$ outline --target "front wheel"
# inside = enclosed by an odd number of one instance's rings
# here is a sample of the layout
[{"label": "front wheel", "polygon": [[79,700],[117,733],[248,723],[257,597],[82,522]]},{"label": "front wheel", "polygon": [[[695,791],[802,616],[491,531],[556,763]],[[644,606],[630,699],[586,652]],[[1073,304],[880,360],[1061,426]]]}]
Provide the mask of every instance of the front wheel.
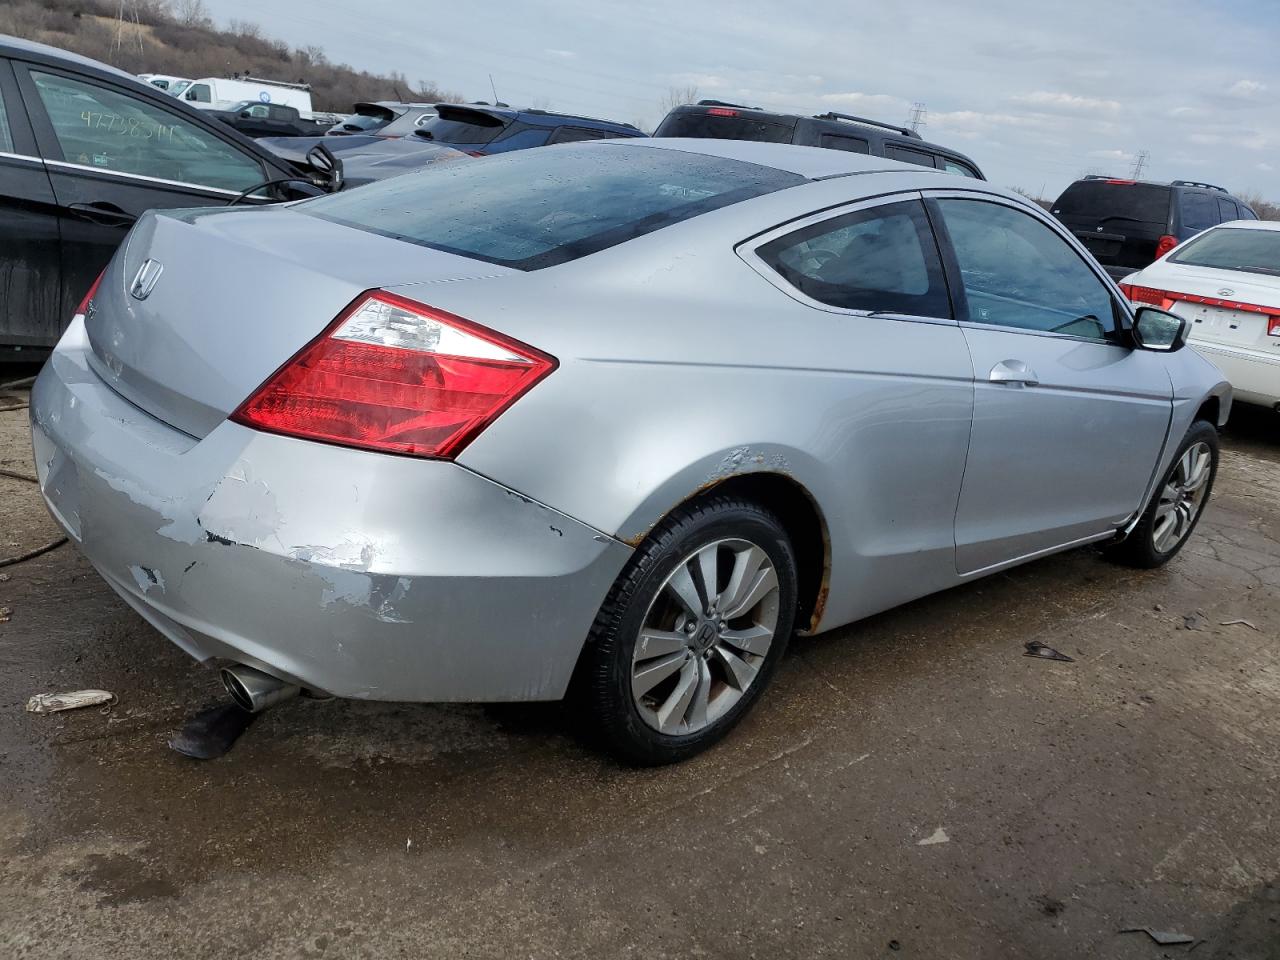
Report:
[{"label": "front wheel", "polygon": [[1219,462],[1219,442],[1216,427],[1204,421],[1196,421],[1188,431],[1171,465],[1162,479],[1137,525],[1126,539],[1107,552],[1117,562],[1141,568],[1157,568],[1172,559],[1185,544],[1198,523],[1211,492]]},{"label": "front wheel", "polygon": [[794,627],[798,578],[792,547],[780,522],[767,510],[751,502],[729,497],[715,497],[676,510],[640,547],[612,589],[595,622],[584,655],[586,705],[594,725],[610,750],[626,762],[653,765],[685,760],[722,738],[750,708],[769,680]]}]

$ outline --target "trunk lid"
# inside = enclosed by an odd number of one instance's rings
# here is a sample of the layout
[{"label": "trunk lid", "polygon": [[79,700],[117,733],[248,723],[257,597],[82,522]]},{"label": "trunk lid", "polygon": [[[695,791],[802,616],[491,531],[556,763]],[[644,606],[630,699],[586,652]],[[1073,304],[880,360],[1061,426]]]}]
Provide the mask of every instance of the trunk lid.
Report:
[{"label": "trunk lid", "polygon": [[1226,303],[1255,305],[1280,311],[1280,280],[1260,277],[1251,280],[1250,275],[1238,272],[1227,274],[1214,269],[1180,265],[1165,261],[1158,276],[1149,283],[1165,290],[1175,301],[1170,310],[1190,322],[1190,339],[1207,343],[1270,350],[1280,345],[1280,339],[1267,334],[1270,316],[1256,311],[1235,309],[1222,305],[1190,302],[1178,299],[1179,293]]},{"label": "trunk lid", "polygon": [[[86,320],[93,368],[120,394],[161,421],[201,439],[235,410],[263,381],[317,335],[363,290],[400,284],[440,282],[511,274],[511,269],[449,254],[275,207],[261,208],[150,212],[141,219],[107,269]],[[150,291],[141,299],[130,290],[140,276],[156,278]]]}]

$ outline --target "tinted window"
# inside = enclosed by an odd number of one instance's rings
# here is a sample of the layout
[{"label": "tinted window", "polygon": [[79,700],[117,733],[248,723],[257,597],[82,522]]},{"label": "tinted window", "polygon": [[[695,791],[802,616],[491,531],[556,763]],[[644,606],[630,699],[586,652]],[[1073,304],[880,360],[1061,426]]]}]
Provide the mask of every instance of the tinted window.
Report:
[{"label": "tinted window", "polygon": [[1214,197],[1204,193],[1187,192],[1182,195],[1181,208],[1181,222],[1184,229],[1195,231],[1203,230],[1220,222]]},{"label": "tinted window", "polygon": [[507,124],[501,119],[478,111],[468,110],[453,110],[444,107],[438,115],[421,124],[415,131],[434,140],[451,143],[487,144],[501,133]]},{"label": "tinted window", "polygon": [[605,130],[563,126],[556,129],[548,141],[551,144],[613,138],[621,135],[616,132]]},{"label": "tinted window", "polygon": [[758,255],[798,290],[813,299],[837,307],[932,317],[951,317],[951,309],[936,248],[921,202],[912,201],[889,204],[837,217],[781,237],[759,248]]},{"label": "tinted window", "polygon": [[5,106],[2,92],[0,92],[0,151],[14,153],[14,147]]},{"label": "tinted window", "polygon": [[1236,205],[1230,200],[1218,198],[1219,218],[1219,222],[1227,222],[1239,219],[1239,217]]},{"label": "tinted window", "polygon": [[935,167],[935,160],[933,155],[920,151],[889,144],[885,145],[885,154],[888,158],[899,161],[929,167]]},{"label": "tinted window", "polygon": [[244,190],[264,179],[264,169],[258,162],[184,118],[126,94],[80,81],[34,71],[30,73],[48,114],[65,160],[86,166],[232,190]]},{"label": "tinted window", "polygon": [[1264,229],[1220,228],[1208,231],[1188,242],[1169,258],[1173,262],[1195,266],[1239,271],[1280,277],[1280,231]]},{"label": "tinted window", "polygon": [[977,179],[979,178],[977,172],[968,166],[955,161],[943,158],[943,168],[945,172]]},{"label": "tinted window", "polygon": [[1165,228],[1169,216],[1170,188],[1166,186],[1116,181],[1095,180],[1073,183],[1054,203],[1052,213],[1057,216],[1087,220],[1096,223],[1115,221],[1117,227],[1123,226],[1123,221],[1145,223]]},{"label": "tinted window", "polygon": [[821,147],[841,150],[863,154],[869,154],[869,144],[866,139],[841,135],[825,134],[821,137]]},{"label": "tinted window", "polygon": [[500,154],[475,162],[439,164],[413,176],[393,178],[297,205],[298,211],[379,234],[478,259],[528,270],[569,261],[729,204],[807,181],[798,175],[748,163],[675,151],[617,144],[570,144],[551,150],[526,150]]},{"label": "tinted window", "polygon": [[958,259],[972,322],[1061,333],[1098,339],[1115,329],[1115,305],[1109,290],[1065,240],[1031,215],[999,204],[968,200],[946,199],[938,201]]},{"label": "tinted window", "polygon": [[488,149],[495,152],[526,149],[546,145],[552,129],[544,127],[526,127],[490,142]]},{"label": "tinted window", "polygon": [[1258,218],[1252,209],[1240,203],[1239,207],[1240,219],[1251,220],[1257,220]]},{"label": "tinted window", "polygon": [[211,90],[209,84],[192,84],[187,87],[183,98],[188,101],[207,103],[211,102]]},{"label": "tinted window", "polygon": [[757,119],[738,115],[730,116],[712,115],[708,113],[687,112],[669,114],[654,133],[654,137],[682,137],[709,138],[784,143],[791,143],[795,122],[784,123]]}]

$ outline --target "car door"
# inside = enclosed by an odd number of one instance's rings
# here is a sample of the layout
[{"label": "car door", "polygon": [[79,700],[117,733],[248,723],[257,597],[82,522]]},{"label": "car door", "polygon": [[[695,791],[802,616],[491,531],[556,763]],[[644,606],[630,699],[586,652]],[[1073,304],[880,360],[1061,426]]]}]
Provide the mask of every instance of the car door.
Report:
[{"label": "car door", "polygon": [[970,574],[1111,533],[1137,509],[1148,486],[1170,424],[1172,387],[1161,355],[1126,346],[1128,313],[1111,287],[1051,220],[999,198],[937,192],[928,201],[949,261],[960,325],[972,357],[975,376],[973,427],[956,517],[956,563],[960,574]]},{"label": "car door", "polygon": [[138,91],[97,78],[43,65],[15,63],[16,78],[46,164],[59,212],[61,238],[62,296],[59,316],[65,321],[135,220],[148,209],[222,205],[273,175],[261,160],[218,131],[219,121],[193,117],[164,105],[165,94]]},{"label": "car door", "polygon": [[763,234],[743,255],[768,280],[799,303],[790,309],[778,304],[777,321],[801,363],[815,371],[809,386],[828,406],[819,423],[796,423],[798,434],[820,428],[835,492],[828,496],[832,579],[827,611],[832,622],[846,622],[955,583],[954,520],[969,438],[973,396],[973,371],[963,335],[955,322],[939,254],[918,192],[864,202],[816,215]]},{"label": "car door", "polygon": [[0,356],[12,357],[16,350],[45,345],[55,338],[60,327],[61,273],[58,212],[48,174],[37,152],[8,59],[0,59],[0,236],[4,239],[0,249]]}]

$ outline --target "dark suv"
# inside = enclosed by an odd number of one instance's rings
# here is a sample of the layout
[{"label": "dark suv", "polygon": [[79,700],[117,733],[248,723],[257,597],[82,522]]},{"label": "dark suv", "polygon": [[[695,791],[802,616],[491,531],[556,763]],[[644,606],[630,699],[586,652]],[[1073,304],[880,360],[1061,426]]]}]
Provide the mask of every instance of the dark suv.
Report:
[{"label": "dark suv", "polygon": [[766,111],[758,107],[750,107],[713,100],[702,101],[677,107],[667,114],[654,133],[655,137],[714,138],[799,144],[871,155],[935,168],[977,179],[986,179],[975,163],[964,155],[924,140],[912,130],[842,113],[827,113],[810,117]]},{"label": "dark suv", "polygon": [[418,138],[475,154],[489,154],[553,144],[586,140],[645,136],[640,130],[630,124],[533,109],[514,109],[504,106],[440,104],[435,107],[437,115],[415,128],[408,139]]},{"label": "dark suv", "polygon": [[1205,183],[1180,180],[1162,183],[1090,175],[1070,185],[1052,205],[1051,211],[1078,237],[1113,278],[1120,279],[1147,266],[1185,240],[1210,227],[1227,221],[1259,219],[1251,208],[1223,188]]}]

